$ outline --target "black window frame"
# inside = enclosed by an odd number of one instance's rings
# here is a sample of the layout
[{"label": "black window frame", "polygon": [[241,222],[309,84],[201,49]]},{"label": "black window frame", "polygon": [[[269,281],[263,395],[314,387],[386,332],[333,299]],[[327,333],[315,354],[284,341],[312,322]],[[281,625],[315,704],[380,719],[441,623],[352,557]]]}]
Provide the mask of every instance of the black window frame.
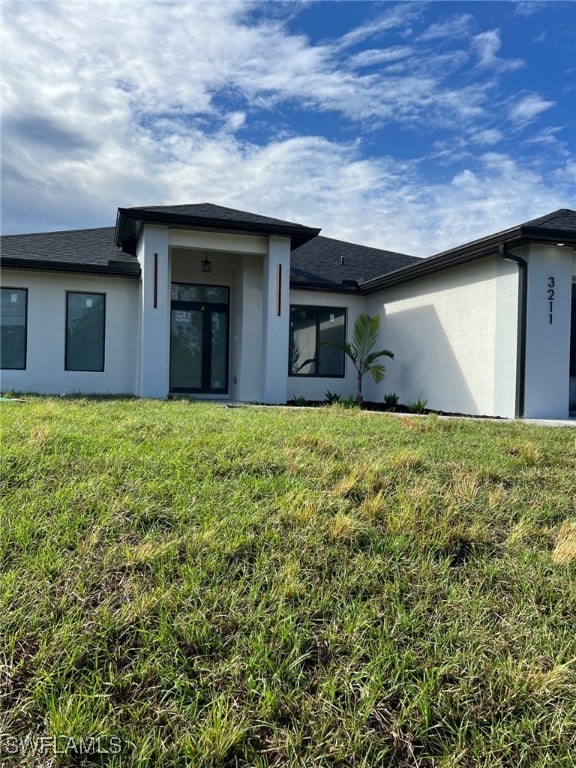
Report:
[{"label": "black window frame", "polygon": [[570,377],[576,377],[576,283],[572,283],[571,300],[570,334],[570,354],[569,373]]},{"label": "black window frame", "polygon": [[346,356],[343,350],[340,351],[342,356],[341,373],[324,373],[320,372],[310,373],[291,372],[291,358],[293,346],[293,339],[291,323],[292,311],[304,311],[316,313],[316,329],[315,344],[316,352],[314,360],[316,371],[318,371],[319,365],[319,351],[322,343],[320,340],[320,329],[318,315],[319,311],[327,313],[333,312],[338,314],[342,313],[344,317],[343,332],[343,342],[347,339],[348,307],[313,305],[291,304],[290,307],[289,324],[289,345],[288,376],[296,378],[310,378],[341,379],[346,378]]},{"label": "black window frame", "polygon": [[[82,372],[98,372],[100,373],[105,371],[106,344],[106,292],[70,290],[66,291],[65,306],[65,336],[64,367],[65,371]],[[70,367],[69,362],[69,326],[68,322],[69,318],[69,299],[72,295],[95,296],[102,297],[103,301],[102,314],[102,334],[101,367],[97,368],[86,368]]]},{"label": "black window frame", "polygon": [[24,328],[24,345],[23,366],[3,366],[2,361],[0,356],[0,370],[27,370],[28,326],[28,288],[24,288],[11,286],[1,286],[1,291],[16,291],[23,292],[25,296]]}]

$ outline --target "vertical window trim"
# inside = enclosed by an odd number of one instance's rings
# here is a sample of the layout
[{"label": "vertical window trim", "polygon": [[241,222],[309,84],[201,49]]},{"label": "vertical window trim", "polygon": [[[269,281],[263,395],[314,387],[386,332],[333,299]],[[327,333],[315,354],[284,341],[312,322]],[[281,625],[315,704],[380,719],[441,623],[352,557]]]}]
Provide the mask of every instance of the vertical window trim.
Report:
[{"label": "vertical window trim", "polygon": [[22,288],[11,286],[5,286],[1,286],[2,290],[13,291],[23,291],[25,295],[24,331],[24,363],[22,367],[2,367],[0,370],[27,370],[27,358],[28,336],[28,288]]},{"label": "vertical window trim", "polygon": [[[347,338],[348,307],[313,305],[290,304],[289,311],[289,323],[291,314],[293,310],[303,310],[315,313],[315,342],[316,346],[315,367],[318,372],[320,365],[319,351],[320,347],[320,334],[319,311],[331,311],[343,312],[344,316],[344,325],[343,332],[344,342]],[[288,363],[288,376],[296,378],[326,378],[341,379],[346,378],[346,366],[347,362],[345,353],[341,350],[342,356],[342,374],[326,374],[317,372],[305,374],[299,373],[292,373],[290,365],[290,353]],[[289,324],[289,351],[292,347],[292,330]]]},{"label": "vertical window trim", "polygon": [[[65,301],[65,333],[64,366],[65,371],[90,373],[95,372],[104,372],[106,359],[106,292],[101,292],[74,290],[67,290]],[[72,368],[68,367],[68,318],[69,308],[68,301],[70,295],[102,296],[103,300],[103,318],[102,341],[102,367],[95,369],[86,369]]]}]

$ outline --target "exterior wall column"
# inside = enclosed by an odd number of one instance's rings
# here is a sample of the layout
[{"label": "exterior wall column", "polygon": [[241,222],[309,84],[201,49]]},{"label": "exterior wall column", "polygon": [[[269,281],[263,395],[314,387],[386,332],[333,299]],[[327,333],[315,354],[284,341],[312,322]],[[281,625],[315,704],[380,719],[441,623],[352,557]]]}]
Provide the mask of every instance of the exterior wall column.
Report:
[{"label": "exterior wall column", "polygon": [[137,394],[143,397],[156,398],[167,398],[169,391],[170,300],[170,274],[168,236],[168,228],[145,225],[137,246],[137,257],[142,270],[140,312],[140,347]]},{"label": "exterior wall column", "polygon": [[565,419],[569,417],[569,376],[572,274],[572,250],[563,246],[532,244],[527,249],[528,272],[526,346],[525,418],[538,418]]},{"label": "exterior wall column", "polygon": [[494,402],[492,415],[507,418],[517,418],[517,392],[519,373],[518,369],[519,359],[519,340],[521,329],[519,284],[520,278],[519,268],[516,263],[499,258],[496,265],[496,294],[494,346]]},{"label": "exterior wall column", "polygon": [[287,399],[288,358],[289,338],[289,300],[290,258],[290,239],[285,237],[269,236],[268,254],[264,257],[263,272],[263,314],[262,379],[261,398],[263,403],[285,403]]}]

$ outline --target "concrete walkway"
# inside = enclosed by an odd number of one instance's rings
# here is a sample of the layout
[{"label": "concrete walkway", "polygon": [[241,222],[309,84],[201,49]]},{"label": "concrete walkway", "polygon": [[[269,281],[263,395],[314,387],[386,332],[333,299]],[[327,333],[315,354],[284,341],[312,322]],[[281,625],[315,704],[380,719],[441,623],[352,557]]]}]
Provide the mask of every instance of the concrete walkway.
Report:
[{"label": "concrete walkway", "polygon": [[529,424],[535,424],[543,426],[555,426],[572,427],[576,427],[576,417],[572,417],[567,420],[554,420],[532,419],[523,419],[519,421]]}]

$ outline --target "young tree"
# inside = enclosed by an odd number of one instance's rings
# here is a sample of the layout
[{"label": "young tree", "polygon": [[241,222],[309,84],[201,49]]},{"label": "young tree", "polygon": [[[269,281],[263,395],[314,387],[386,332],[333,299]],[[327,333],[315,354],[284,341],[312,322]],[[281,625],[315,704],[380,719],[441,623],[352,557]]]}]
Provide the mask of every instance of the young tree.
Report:
[{"label": "young tree", "polygon": [[377,341],[380,320],[379,316],[371,317],[367,314],[360,314],[354,325],[352,342],[335,342],[331,345],[342,349],[354,365],[357,375],[357,394],[356,399],[358,403],[363,403],[362,385],[364,377],[367,373],[371,374],[376,384],[384,379],[385,366],[380,362],[376,362],[383,357],[394,358],[394,354],[388,350],[372,351]]}]

